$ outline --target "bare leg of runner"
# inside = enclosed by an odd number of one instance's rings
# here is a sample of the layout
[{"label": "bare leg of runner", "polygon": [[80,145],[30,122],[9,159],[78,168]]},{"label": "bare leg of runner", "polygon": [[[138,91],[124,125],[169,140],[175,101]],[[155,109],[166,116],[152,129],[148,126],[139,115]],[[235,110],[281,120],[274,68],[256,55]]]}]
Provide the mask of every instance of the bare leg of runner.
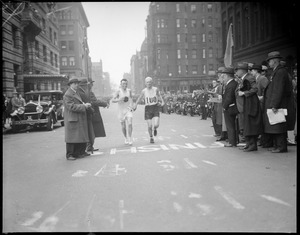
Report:
[{"label": "bare leg of runner", "polygon": [[157,129],[159,126],[159,119],[160,121],[159,117],[155,117],[157,116],[153,117],[154,123],[154,136],[157,136]]},{"label": "bare leg of runner", "polygon": [[150,137],[150,143],[154,143],[154,141],[152,131],[152,119],[147,119],[148,128],[148,132]]},{"label": "bare leg of runner", "polygon": [[125,138],[125,144],[128,144],[127,135],[126,128],[126,124],[125,119],[122,123],[121,121],[122,131]]},{"label": "bare leg of runner", "polygon": [[132,138],[132,129],[133,131],[132,124],[132,118],[130,117],[127,118],[128,128],[128,132],[129,142],[128,142],[131,146],[133,141]]}]

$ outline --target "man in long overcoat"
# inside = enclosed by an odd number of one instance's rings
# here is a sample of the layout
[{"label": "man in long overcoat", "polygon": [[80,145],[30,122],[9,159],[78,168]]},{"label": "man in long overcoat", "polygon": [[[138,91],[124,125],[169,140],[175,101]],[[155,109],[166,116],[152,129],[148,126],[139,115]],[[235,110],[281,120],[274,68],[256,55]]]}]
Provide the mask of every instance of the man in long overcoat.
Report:
[{"label": "man in long overcoat", "polygon": [[273,69],[273,71],[270,77],[270,82],[265,90],[264,97],[264,109],[263,113],[264,129],[265,132],[271,134],[273,138],[273,145],[272,153],[276,153],[287,152],[287,131],[289,127],[294,125],[296,123],[291,123],[290,118],[285,118],[288,121],[272,125],[270,123],[267,114],[267,109],[272,109],[273,113],[277,113],[279,109],[287,109],[287,115],[294,115],[294,110],[290,109],[289,103],[292,102],[293,97],[292,92],[292,86],[289,80],[289,76],[287,71],[284,67],[280,65],[280,60],[282,57],[278,51],[269,52],[267,60],[269,64],[269,67]]},{"label": "man in long overcoat", "polygon": [[[95,138],[98,137],[106,137],[106,134],[102,118],[99,107],[109,107],[109,103],[105,101],[96,98],[96,97],[92,90],[94,80],[90,82],[88,82],[89,91],[90,99],[94,112],[92,116],[92,124],[95,136]],[[87,151],[96,151],[100,149],[96,149],[93,147],[94,141],[92,142],[90,142],[87,148]]]},{"label": "man in long overcoat", "polygon": [[241,148],[244,152],[257,151],[257,140],[258,136],[262,133],[262,112],[257,94],[258,89],[256,83],[255,77],[248,72],[248,63],[241,62],[237,64],[236,71],[236,75],[242,80],[240,86],[239,90],[237,95],[243,99],[243,114],[242,112],[243,118],[243,135],[245,136],[246,144],[245,146]]},{"label": "man in long overcoat", "polygon": [[71,77],[68,82],[69,88],[65,93],[63,98],[64,110],[65,137],[66,147],[66,156],[67,160],[74,160],[90,155],[85,152],[86,143],[89,142],[87,116],[87,108],[91,106],[91,104],[83,102],[80,96],[77,92],[79,82],[77,78]]},{"label": "man in long overcoat", "polygon": [[[93,149],[90,149],[90,146],[93,145],[95,137],[95,135],[92,120],[93,116],[95,111],[92,106],[88,109],[87,110],[87,114],[88,130],[89,140],[86,146],[86,151],[90,150],[93,154]],[[84,103],[91,103],[90,95],[90,91],[88,85],[88,80],[89,79],[81,77],[83,78],[79,78],[79,83],[78,92],[80,96]]]}]

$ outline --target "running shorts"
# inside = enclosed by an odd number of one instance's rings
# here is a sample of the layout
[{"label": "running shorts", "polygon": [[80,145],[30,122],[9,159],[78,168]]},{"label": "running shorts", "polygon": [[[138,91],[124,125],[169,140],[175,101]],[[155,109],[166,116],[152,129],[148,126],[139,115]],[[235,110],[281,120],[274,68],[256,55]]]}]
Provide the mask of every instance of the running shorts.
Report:
[{"label": "running shorts", "polygon": [[146,105],[145,108],[145,120],[148,120],[153,118],[154,117],[159,117],[160,115],[160,109],[159,105],[155,104],[156,105]]}]

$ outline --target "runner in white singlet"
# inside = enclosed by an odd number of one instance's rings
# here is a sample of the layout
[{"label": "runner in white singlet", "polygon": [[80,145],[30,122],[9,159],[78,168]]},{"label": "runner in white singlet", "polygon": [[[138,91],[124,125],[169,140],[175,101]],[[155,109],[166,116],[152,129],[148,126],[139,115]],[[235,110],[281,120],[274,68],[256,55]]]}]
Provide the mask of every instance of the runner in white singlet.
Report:
[{"label": "runner in white singlet", "polygon": [[[132,144],[133,142],[132,137],[132,133],[133,103],[131,90],[127,88],[128,83],[127,79],[122,79],[121,82],[121,86],[119,90],[117,91],[112,100],[113,103],[118,103],[118,118],[120,121],[122,129],[122,132],[125,138],[125,144],[133,145]],[[128,132],[127,134],[127,130],[126,126],[128,126]]]},{"label": "runner in white singlet", "polygon": [[[134,110],[136,109],[138,104],[140,100],[141,100],[143,96],[145,100],[145,120],[147,121],[148,127],[148,131],[150,138],[150,143],[154,143],[153,133],[155,137],[156,135],[157,137],[157,128],[159,127],[160,113],[160,107],[164,105],[164,101],[157,87],[153,87],[153,81],[151,77],[147,77],[145,80],[146,86],[147,87],[143,89],[134,106]],[[154,130],[152,135],[152,133],[152,118],[154,121]],[[161,103],[159,103],[159,98],[161,101]]]}]

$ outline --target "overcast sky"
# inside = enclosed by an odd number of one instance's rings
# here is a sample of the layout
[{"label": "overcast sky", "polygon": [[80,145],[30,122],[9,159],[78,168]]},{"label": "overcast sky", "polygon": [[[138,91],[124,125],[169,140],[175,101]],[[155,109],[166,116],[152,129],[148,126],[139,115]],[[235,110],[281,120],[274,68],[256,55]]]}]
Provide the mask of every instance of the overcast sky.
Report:
[{"label": "overcast sky", "polygon": [[136,50],[140,51],[142,43],[145,38],[145,31],[146,23],[150,2],[82,2],[83,7],[90,25],[87,30],[88,42],[92,62],[98,62],[102,60],[104,72],[109,72],[112,81],[118,84],[123,77],[123,73],[130,73],[130,60],[132,55],[136,54]]}]

